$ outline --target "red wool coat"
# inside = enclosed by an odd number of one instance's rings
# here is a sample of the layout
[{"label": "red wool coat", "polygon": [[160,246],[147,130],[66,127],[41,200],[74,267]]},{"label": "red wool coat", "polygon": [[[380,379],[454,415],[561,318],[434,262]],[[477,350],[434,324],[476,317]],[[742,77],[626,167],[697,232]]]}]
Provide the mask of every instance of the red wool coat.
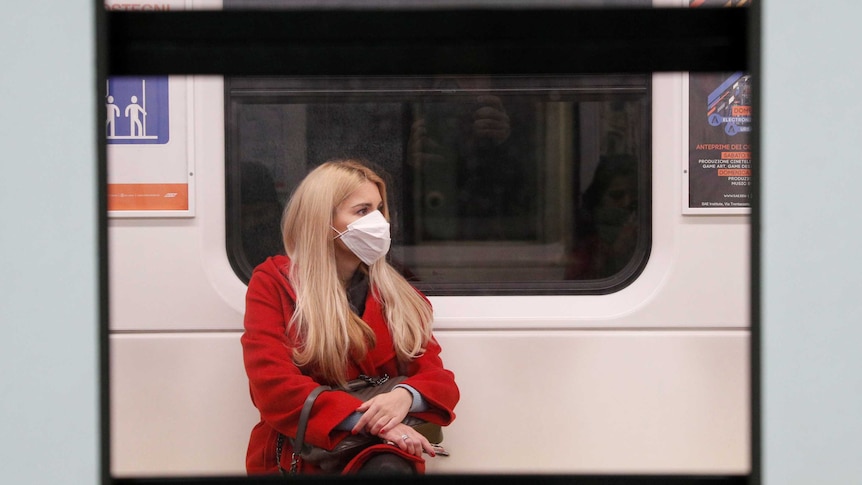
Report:
[{"label": "red wool coat", "polygon": [[[286,327],[294,311],[295,293],[288,283],[286,276],[290,261],[286,256],[276,256],[268,259],[254,270],[246,295],[245,331],[241,339],[245,367],[249,380],[251,399],[260,413],[260,422],[252,429],[245,466],[249,474],[277,474],[276,444],[278,432],[295,437],[298,418],[306,397],[319,385],[313,378],[303,374],[290,358],[296,342],[287,336]],[[441,348],[432,337],[424,354],[408,364],[406,383],[416,389],[430,406],[429,411],[413,414],[426,421],[447,426],[455,417],[453,410],[459,399],[459,391],[451,371],[445,369],[439,356]],[[333,429],[356,410],[361,401],[343,392],[325,392],[318,397],[311,412],[305,438],[311,444],[330,449],[350,432]],[[381,306],[369,292],[363,318],[375,333],[376,343],[362,362],[350,364],[346,377],[351,380],[361,374],[376,376],[385,374],[398,375],[398,362]],[[282,456],[282,467],[289,468],[291,447],[286,443]]]}]

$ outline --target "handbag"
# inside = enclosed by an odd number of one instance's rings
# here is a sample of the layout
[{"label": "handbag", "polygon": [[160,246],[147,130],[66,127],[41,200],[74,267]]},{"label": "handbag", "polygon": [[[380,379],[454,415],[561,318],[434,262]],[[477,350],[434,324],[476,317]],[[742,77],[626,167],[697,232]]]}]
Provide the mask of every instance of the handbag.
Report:
[{"label": "handbag", "polygon": [[[311,409],[317,397],[323,392],[334,390],[329,386],[321,385],[314,389],[306,399],[300,413],[296,436],[292,438],[279,433],[276,446],[276,458],[281,475],[296,474],[303,461],[315,466],[325,472],[340,473],[357,469],[375,452],[393,452],[413,461],[415,466],[420,462],[425,463],[419,458],[402,451],[398,448],[386,445],[384,440],[376,436],[361,434],[347,436],[330,450],[308,444],[304,441],[304,437]],[[379,394],[391,391],[400,383],[407,379],[403,376],[391,377],[385,374],[381,377],[371,377],[364,375],[348,382],[344,389],[335,389],[345,391],[364,402]],[[442,440],[442,427],[408,415],[403,422],[425,436],[433,444],[439,444]],[[281,459],[285,442],[291,444],[292,452],[289,471],[281,467]]]}]

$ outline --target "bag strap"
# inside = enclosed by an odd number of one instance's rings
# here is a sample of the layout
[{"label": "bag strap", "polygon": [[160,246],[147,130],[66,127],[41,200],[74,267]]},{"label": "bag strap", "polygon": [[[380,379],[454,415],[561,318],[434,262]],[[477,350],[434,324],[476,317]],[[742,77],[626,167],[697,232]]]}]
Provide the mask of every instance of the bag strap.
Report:
[{"label": "bag strap", "polygon": [[[304,442],[304,438],[311,410],[316,399],[322,392],[332,390],[330,386],[321,385],[316,388],[309,394],[304,403],[299,418],[296,436],[292,453],[289,474],[295,474],[298,467]],[[282,449],[284,441],[284,435],[279,433],[277,444],[277,464],[280,472],[285,475],[285,471],[281,466],[281,461]]]},{"label": "bag strap", "polygon": [[[312,407],[318,396],[323,392],[332,390],[331,386],[321,385],[311,391],[304,403],[298,420],[296,436],[294,442],[289,471],[285,471],[281,465],[281,460],[285,438],[285,434],[279,433],[276,446],[276,457],[278,469],[282,475],[292,475],[296,473],[301,460],[301,454],[304,443],[304,438]],[[363,387],[378,387],[389,381],[390,385],[399,383],[405,379],[404,375],[391,378],[386,374],[382,377],[371,377],[362,375],[357,379],[350,382]],[[348,383],[348,389],[343,389],[349,392],[350,383]]]}]

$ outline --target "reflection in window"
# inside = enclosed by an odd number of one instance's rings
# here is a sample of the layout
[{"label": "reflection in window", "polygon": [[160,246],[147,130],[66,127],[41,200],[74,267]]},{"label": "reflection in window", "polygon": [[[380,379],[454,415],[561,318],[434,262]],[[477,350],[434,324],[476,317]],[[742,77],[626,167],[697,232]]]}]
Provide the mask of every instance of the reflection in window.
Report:
[{"label": "reflection in window", "polygon": [[233,78],[227,80],[228,249],[239,275],[247,280],[253,267],[270,254],[282,251],[277,215],[309,168],[332,158],[365,158],[389,175],[393,243],[389,259],[430,294],[566,293],[612,291],[630,281],[644,264],[649,248],[649,175],[650,171],[649,76],[638,76],[580,76],[567,78],[449,77],[421,78]]}]

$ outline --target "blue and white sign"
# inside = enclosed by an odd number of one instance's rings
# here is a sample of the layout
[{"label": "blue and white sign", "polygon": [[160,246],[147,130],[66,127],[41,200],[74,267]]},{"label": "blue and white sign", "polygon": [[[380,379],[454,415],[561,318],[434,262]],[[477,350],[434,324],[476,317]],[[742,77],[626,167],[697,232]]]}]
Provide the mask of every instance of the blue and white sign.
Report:
[{"label": "blue and white sign", "polygon": [[150,76],[148,77],[110,77],[107,82],[106,111],[106,132],[108,144],[167,144],[170,138],[169,121],[169,93],[167,76]]}]

